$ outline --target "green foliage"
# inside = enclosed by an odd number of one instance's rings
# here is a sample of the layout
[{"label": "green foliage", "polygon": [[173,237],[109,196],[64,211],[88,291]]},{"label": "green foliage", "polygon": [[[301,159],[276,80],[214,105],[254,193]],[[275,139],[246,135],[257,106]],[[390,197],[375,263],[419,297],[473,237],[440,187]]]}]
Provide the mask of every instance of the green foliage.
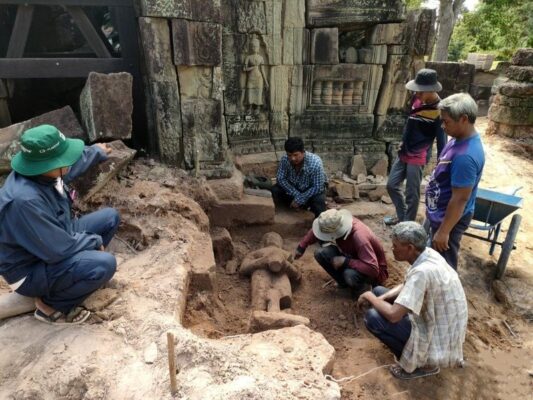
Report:
[{"label": "green foliage", "polygon": [[469,52],[479,52],[495,54],[497,60],[509,60],[518,47],[533,47],[533,2],[529,0],[483,0],[473,12],[465,12],[455,27],[449,47],[449,61],[465,60]]},{"label": "green foliage", "polygon": [[417,9],[421,7],[422,1],[423,0],[406,0],[406,4],[408,9]]}]

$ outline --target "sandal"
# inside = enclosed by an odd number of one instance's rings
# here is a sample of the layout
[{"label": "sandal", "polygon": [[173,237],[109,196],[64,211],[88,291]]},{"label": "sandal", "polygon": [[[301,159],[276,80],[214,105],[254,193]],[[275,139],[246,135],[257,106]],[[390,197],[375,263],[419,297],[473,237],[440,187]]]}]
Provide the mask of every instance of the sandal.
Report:
[{"label": "sandal", "polygon": [[400,222],[398,218],[395,216],[386,216],[385,218],[384,216],[384,221],[385,225],[390,226],[392,226],[397,224]]},{"label": "sandal", "polygon": [[408,373],[399,365],[397,364],[390,367],[389,369],[392,375],[398,379],[407,380],[418,378],[425,377],[438,374],[441,368],[437,367],[427,369],[423,368],[419,368],[415,369],[412,373]]},{"label": "sandal", "polygon": [[58,325],[74,325],[83,323],[87,320],[91,313],[87,310],[82,307],[76,307],[67,314],[65,314],[59,311],[56,311],[49,315],[46,315],[45,313],[38,309],[34,312],[34,317],[38,320],[49,324]]}]

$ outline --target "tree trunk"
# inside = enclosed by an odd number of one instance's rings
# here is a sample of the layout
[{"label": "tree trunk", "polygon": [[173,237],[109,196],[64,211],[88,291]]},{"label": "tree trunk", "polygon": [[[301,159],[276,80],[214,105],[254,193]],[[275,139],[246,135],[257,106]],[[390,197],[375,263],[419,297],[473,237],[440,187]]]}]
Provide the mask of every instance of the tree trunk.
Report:
[{"label": "tree trunk", "polygon": [[449,44],[454,27],[457,21],[464,3],[464,0],[440,0],[437,38],[433,57],[433,61],[447,61],[448,57],[448,50]]}]

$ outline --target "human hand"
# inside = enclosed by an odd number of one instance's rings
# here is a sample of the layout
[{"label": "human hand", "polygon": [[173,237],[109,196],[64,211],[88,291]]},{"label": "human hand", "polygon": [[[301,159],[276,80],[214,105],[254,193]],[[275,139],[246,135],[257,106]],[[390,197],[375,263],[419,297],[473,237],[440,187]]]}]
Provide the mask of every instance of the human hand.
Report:
[{"label": "human hand", "polygon": [[435,250],[439,252],[443,252],[449,249],[449,233],[442,232],[439,228],[434,235],[432,241],[432,246]]},{"label": "human hand", "polygon": [[294,208],[295,209],[299,208],[299,204],[294,200],[293,200],[290,205],[290,208]]},{"label": "human hand", "polygon": [[96,146],[100,147],[106,154],[110,154],[112,152],[112,148],[110,147],[105,143],[96,143]]},{"label": "human hand", "polygon": [[105,251],[104,245],[101,245],[99,249],[99,251]]},{"label": "human hand", "polygon": [[362,310],[363,308],[367,308],[370,304],[368,297],[368,296],[373,293],[370,291],[368,291],[363,293],[359,296],[356,306],[357,310]]},{"label": "human hand", "polygon": [[333,267],[337,270],[337,269],[341,268],[344,263],[346,258],[343,256],[335,256],[334,258],[333,256],[332,263]]}]

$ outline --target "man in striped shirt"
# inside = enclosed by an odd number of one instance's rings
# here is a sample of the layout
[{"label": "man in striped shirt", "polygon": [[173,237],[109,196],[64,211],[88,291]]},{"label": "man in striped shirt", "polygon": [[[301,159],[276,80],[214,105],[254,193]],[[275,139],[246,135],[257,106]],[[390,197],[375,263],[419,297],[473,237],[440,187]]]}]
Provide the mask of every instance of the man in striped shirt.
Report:
[{"label": "man in striped shirt", "polygon": [[[398,153],[398,157],[392,165],[387,184],[387,190],[396,209],[396,217],[387,216],[384,222],[388,225],[393,225],[402,221],[416,220],[420,196],[420,185],[424,168],[429,158],[429,152],[435,139],[437,140],[437,152],[439,156],[446,142],[446,136],[441,128],[440,113],[438,107],[440,99],[437,93],[443,88],[438,81],[436,71],[429,69],[421,69],[417,74],[416,78],[406,84],[406,88],[415,93],[413,99],[409,116],[403,132],[402,142]],[[401,185],[405,180],[405,195]]]},{"label": "man in striped shirt", "polygon": [[276,204],[283,204],[290,205],[291,208],[310,208],[317,218],[321,212],[326,211],[326,195],[325,193],[326,177],[323,166],[322,161],[318,155],[305,151],[302,139],[297,137],[291,137],[286,141],[284,147],[287,155],[283,155],[280,161],[277,173],[277,183],[271,188],[273,199]]}]

